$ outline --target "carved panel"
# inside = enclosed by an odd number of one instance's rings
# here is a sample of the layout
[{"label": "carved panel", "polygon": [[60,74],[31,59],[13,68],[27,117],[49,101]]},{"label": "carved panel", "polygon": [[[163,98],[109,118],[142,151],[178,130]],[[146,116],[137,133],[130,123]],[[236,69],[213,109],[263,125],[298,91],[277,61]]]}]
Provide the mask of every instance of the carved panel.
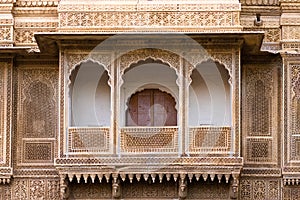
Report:
[{"label": "carved panel", "polygon": [[289,119],[290,126],[289,124],[290,132],[289,130],[290,136],[289,135],[290,141],[290,154],[293,160],[300,160],[300,136],[299,138],[300,130],[300,79],[300,65],[298,64],[292,64],[289,66],[290,72],[290,85],[291,89],[290,93],[291,97],[289,105],[289,113],[290,111],[289,117],[290,121]]},{"label": "carved panel", "polygon": [[299,186],[286,186],[284,187],[283,188],[283,200],[295,200],[300,199],[300,190]]},{"label": "carved panel", "polygon": [[155,127],[146,127],[144,128],[140,127],[136,127],[132,128],[127,127],[121,129],[121,151],[129,153],[164,152],[177,152],[178,148],[178,128],[172,127],[171,128],[167,127],[161,127],[163,128]]},{"label": "carved panel", "polygon": [[[99,31],[111,31],[115,32],[120,31],[130,31],[139,29],[143,31],[155,30],[163,28],[167,30],[172,31],[170,28],[180,27],[181,28],[192,28],[196,31],[200,28],[209,27],[217,31],[221,31],[228,30],[229,26],[233,30],[240,30],[239,21],[239,11],[234,12],[218,11],[213,12],[209,11],[195,12],[196,11],[184,12],[186,11],[178,12],[171,12],[165,11],[159,12],[147,11],[149,12],[142,11],[138,12],[134,11],[120,12],[112,12],[108,11],[104,12],[93,12],[71,11],[69,12],[59,12],[60,30],[62,31],[71,30],[75,28],[87,28]],[[206,29],[202,29],[203,32]]]},{"label": "carved panel", "polygon": [[292,115],[292,133],[295,134],[300,134],[300,65],[293,65],[291,71],[291,76],[292,92],[292,109],[291,107]]},{"label": "carved panel", "polygon": [[109,143],[110,139],[109,134],[109,128],[69,128],[68,130],[69,144],[69,153],[74,152],[78,153],[83,152],[108,152],[109,150]]},{"label": "carved panel", "polygon": [[229,153],[229,152],[231,148],[231,128],[229,127],[196,127],[194,128],[190,128],[189,133],[190,131],[190,152],[193,153]]},{"label": "carved panel", "polygon": [[290,40],[299,40],[300,38],[300,26],[283,26],[282,29],[282,39],[285,40],[289,41]]},{"label": "carved panel", "polygon": [[12,2],[8,1],[7,2],[6,4],[0,4],[1,15],[0,20],[0,46],[13,46],[13,21],[12,10],[13,6]]},{"label": "carved panel", "polygon": [[264,162],[271,162],[272,160],[272,140],[270,139],[265,139],[259,138],[261,139],[255,138],[248,138],[247,141],[247,160],[251,162],[259,162],[257,163]]},{"label": "carved panel", "polygon": [[99,183],[95,184],[90,183],[84,184],[80,183],[82,184],[71,183],[69,187],[70,189],[70,199],[112,199],[112,188],[111,184],[107,183],[101,183],[101,186]]},{"label": "carved panel", "polygon": [[57,108],[57,103],[58,99],[57,92],[57,70],[54,68],[25,68],[18,68],[18,109],[17,140],[17,163],[40,163],[47,164],[53,163],[55,143],[57,132],[57,119],[58,115]]},{"label": "carved panel", "polygon": [[26,28],[16,28],[14,32],[14,40],[17,46],[18,45],[26,45],[24,44],[31,45],[36,45],[36,42],[34,37],[34,33],[41,32],[53,32],[56,30],[54,29],[43,29],[39,28],[33,29],[35,28],[30,29]]},{"label": "carved panel", "polygon": [[51,142],[37,142],[39,143],[33,142],[24,142],[23,146],[24,148],[24,158],[23,162],[44,162],[42,163],[49,162],[53,162],[53,143]]},{"label": "carved panel", "polygon": [[[12,148],[11,147],[11,130],[12,106],[12,72],[13,58],[0,58],[0,115],[0,183],[9,183],[12,174],[11,159],[12,161],[11,152]],[[1,200],[1,194],[0,197]]]},{"label": "carved panel", "polygon": [[240,199],[247,200],[254,200],[252,199],[263,200],[267,199],[270,200],[276,200],[280,199],[281,188],[280,181],[279,179],[256,178],[256,179],[244,177],[243,176],[240,182]]},{"label": "carved panel", "polygon": [[162,183],[153,183],[149,184],[148,182],[144,181],[139,181],[141,182],[136,182],[130,183],[126,182],[121,186],[123,186],[122,197],[130,199],[173,199],[178,198],[177,195],[177,187],[176,183],[169,181],[165,181]]},{"label": "carved panel", "polygon": [[11,186],[9,185],[0,185],[0,199],[7,200],[11,200],[12,198],[11,190]]},{"label": "carved panel", "polygon": [[259,164],[263,162],[267,163],[276,162],[278,158],[277,149],[277,122],[278,112],[277,108],[278,104],[278,100],[277,93],[278,95],[277,75],[276,68],[258,64],[254,65],[244,67],[244,76],[243,89],[244,93],[243,98],[244,109],[243,116],[243,141],[245,150],[244,151],[245,161]]},{"label": "carved panel", "polygon": [[189,184],[188,185],[188,195],[187,199],[213,199],[218,200],[225,199],[229,199],[229,184],[222,183],[218,183],[215,179],[215,181],[201,182],[203,181],[195,181]]},{"label": "carved panel", "polygon": [[15,199],[49,199],[58,200],[60,199],[59,192],[59,181],[55,179],[25,179],[17,179],[19,178],[15,179],[12,185],[13,190],[12,191],[14,200]]}]

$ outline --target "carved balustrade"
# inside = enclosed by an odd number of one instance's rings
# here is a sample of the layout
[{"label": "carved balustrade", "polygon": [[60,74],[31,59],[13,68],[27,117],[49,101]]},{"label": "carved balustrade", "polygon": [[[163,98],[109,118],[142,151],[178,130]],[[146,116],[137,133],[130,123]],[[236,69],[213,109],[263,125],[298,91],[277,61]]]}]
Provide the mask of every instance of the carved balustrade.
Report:
[{"label": "carved balustrade", "polygon": [[102,153],[109,152],[109,145],[110,137],[109,133],[110,129],[107,127],[69,127],[68,130],[69,141],[68,144],[68,150],[70,154],[85,154]]},{"label": "carved balustrade", "polygon": [[231,147],[231,128],[229,127],[190,127],[189,130],[190,142],[189,153],[206,154],[229,154]]}]

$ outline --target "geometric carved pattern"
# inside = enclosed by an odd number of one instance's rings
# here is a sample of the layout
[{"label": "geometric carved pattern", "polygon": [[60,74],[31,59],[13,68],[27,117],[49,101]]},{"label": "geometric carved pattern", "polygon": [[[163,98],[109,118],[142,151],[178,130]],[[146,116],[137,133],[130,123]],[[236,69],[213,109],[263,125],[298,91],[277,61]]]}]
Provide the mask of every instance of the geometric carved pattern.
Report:
[{"label": "geometric carved pattern", "polygon": [[28,87],[25,97],[24,104],[24,112],[29,116],[25,120],[25,133],[24,133],[27,138],[31,138],[54,137],[55,133],[56,124],[55,117],[51,112],[55,107],[53,97],[53,90],[46,84],[40,81],[33,81]]},{"label": "geometric carved pattern", "polygon": [[273,73],[273,68],[269,67],[268,68],[264,67],[247,67],[246,70],[246,80],[245,88],[246,86],[245,102],[246,110],[245,108],[246,113],[245,114],[247,122],[246,127],[247,125],[247,132],[248,136],[271,136],[272,118],[271,113],[272,115],[272,107],[273,103],[272,99],[274,94],[273,93],[274,90],[272,85],[274,80],[272,73]]},{"label": "geometric carved pattern", "polygon": [[279,200],[280,198],[280,180],[272,179],[271,180],[267,179],[257,178],[259,179],[255,179],[243,177],[240,183],[240,199],[247,200],[254,200],[252,199],[259,200],[267,200],[265,199],[272,200]]},{"label": "geometric carved pattern", "polygon": [[56,89],[57,85],[57,72],[56,68],[46,68],[48,67],[40,68],[20,67],[18,70],[18,105],[17,144],[17,159],[18,163],[45,163],[53,163],[54,157],[54,142],[56,137],[58,112],[57,111],[57,104],[58,98]]},{"label": "geometric carved pattern", "polygon": [[271,139],[249,138],[247,140],[247,160],[251,162],[268,162],[272,161],[272,141]]},{"label": "geometric carved pattern", "polygon": [[229,127],[198,127],[196,128],[190,128],[190,144],[191,142],[190,151],[192,153],[221,153],[219,152],[225,153],[229,153],[231,146],[231,128]]},{"label": "geometric carved pattern", "polygon": [[69,142],[69,152],[77,152],[75,153],[84,152],[108,152],[109,150],[109,128],[104,128],[100,127],[98,128],[68,128],[68,132],[69,136],[68,137],[70,141]]},{"label": "geometric carved pattern", "polygon": [[241,0],[240,3],[241,1],[242,5],[254,5],[258,6],[267,5],[271,6],[272,5],[277,5],[279,4],[279,0]]},{"label": "geometric carved pattern", "polygon": [[127,127],[121,129],[121,151],[126,153],[153,152],[176,152],[178,148],[178,128],[172,127],[165,127],[161,128],[157,127],[149,127],[141,128],[143,127],[135,128]]},{"label": "geometric carved pattern", "polygon": [[266,89],[263,82],[264,81],[258,80],[254,83],[254,92],[253,90],[254,95],[253,102],[251,102],[251,109],[253,116],[252,115],[251,131],[252,135],[264,135],[269,132],[269,103],[265,93],[266,93]]},{"label": "geometric carved pattern", "polygon": [[275,72],[276,68],[272,66],[265,66],[268,64],[252,64],[244,67],[244,85],[243,85],[245,93],[243,96],[244,110],[243,118],[244,130],[243,128],[244,136],[244,153],[245,161],[252,163],[259,164],[262,162],[268,163],[276,161],[277,157],[277,144],[276,140],[277,136],[277,109],[278,102],[277,93],[277,87]]},{"label": "geometric carved pattern", "polygon": [[36,143],[30,142],[25,142],[24,145],[24,158],[25,162],[43,162],[41,163],[54,161],[52,156],[53,152],[52,153],[53,146],[52,148],[53,144],[50,142],[41,143],[43,142]]}]

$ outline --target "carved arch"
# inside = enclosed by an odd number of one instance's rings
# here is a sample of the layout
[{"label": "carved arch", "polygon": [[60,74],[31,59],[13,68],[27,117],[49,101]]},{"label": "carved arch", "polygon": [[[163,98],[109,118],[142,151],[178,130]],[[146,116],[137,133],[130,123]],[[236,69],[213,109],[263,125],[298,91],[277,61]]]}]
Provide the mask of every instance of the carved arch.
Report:
[{"label": "carved arch", "polygon": [[73,65],[72,63],[72,67],[70,64],[69,66],[71,66],[71,68],[67,68],[69,69],[68,72],[68,81],[67,86],[69,89],[72,83],[71,78],[74,72],[77,73],[76,71],[80,68],[81,65],[86,63],[90,62],[94,64],[96,64],[102,67],[103,67],[103,68],[107,73],[109,78],[108,80],[108,84],[111,88],[111,75],[108,67],[97,60],[95,60],[91,58],[88,58],[84,60],[81,60],[77,63]]},{"label": "carved arch", "polygon": [[69,76],[76,67],[79,66],[84,63],[90,62],[95,63],[103,67],[108,73],[110,80],[111,78],[110,66],[111,62],[111,56],[109,55],[104,55],[99,52],[100,53],[90,53],[90,54],[79,52],[81,53],[70,53],[66,55],[66,57],[67,65],[66,63],[67,69],[67,75]]},{"label": "carved arch", "polygon": [[166,51],[168,50],[154,49],[136,49],[138,50],[131,51],[121,56],[120,57],[120,75],[123,76],[126,70],[142,61],[142,62],[146,62],[148,60],[158,61],[161,63],[166,65],[175,70],[175,71],[178,77],[179,73],[180,64],[180,56],[172,52]]},{"label": "carved arch", "polygon": [[211,57],[203,57],[203,59],[193,63],[189,66],[189,68],[187,76],[189,80],[189,84],[190,84],[192,80],[191,77],[193,70],[194,70],[199,66],[204,63],[211,62],[217,63],[219,65],[225,68],[225,70],[228,72],[229,78],[228,82],[231,86],[232,84],[232,68],[231,64],[232,65],[231,61],[229,62],[224,62],[221,60],[213,56]]}]

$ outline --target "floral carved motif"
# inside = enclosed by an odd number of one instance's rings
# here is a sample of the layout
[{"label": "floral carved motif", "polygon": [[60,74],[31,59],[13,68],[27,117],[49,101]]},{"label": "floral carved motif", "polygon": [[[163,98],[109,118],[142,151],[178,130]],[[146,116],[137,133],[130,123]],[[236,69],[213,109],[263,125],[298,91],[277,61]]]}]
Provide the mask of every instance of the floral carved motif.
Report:
[{"label": "floral carved motif", "polygon": [[222,27],[226,27],[226,31],[230,27],[233,29],[240,30],[239,21],[239,12],[225,12],[219,11],[211,12],[207,11],[199,12],[151,12],[146,12],[140,11],[142,12],[63,12],[59,13],[60,27],[62,31],[77,27],[84,27],[95,28],[100,27],[103,29],[97,31],[104,31],[113,28],[114,32],[119,29],[120,30],[126,30],[126,28],[134,28],[132,29],[141,28],[155,28],[162,27],[165,29],[176,27],[181,27],[192,28],[195,30],[196,27],[201,28],[207,27],[211,27],[218,31],[222,31]]},{"label": "floral carved motif", "polygon": [[254,199],[265,200],[265,199],[272,200],[276,200],[280,199],[280,181],[275,179],[267,179],[261,178],[255,179],[243,177],[240,183],[240,189],[241,187],[240,194],[240,198],[244,200],[250,200]]}]

